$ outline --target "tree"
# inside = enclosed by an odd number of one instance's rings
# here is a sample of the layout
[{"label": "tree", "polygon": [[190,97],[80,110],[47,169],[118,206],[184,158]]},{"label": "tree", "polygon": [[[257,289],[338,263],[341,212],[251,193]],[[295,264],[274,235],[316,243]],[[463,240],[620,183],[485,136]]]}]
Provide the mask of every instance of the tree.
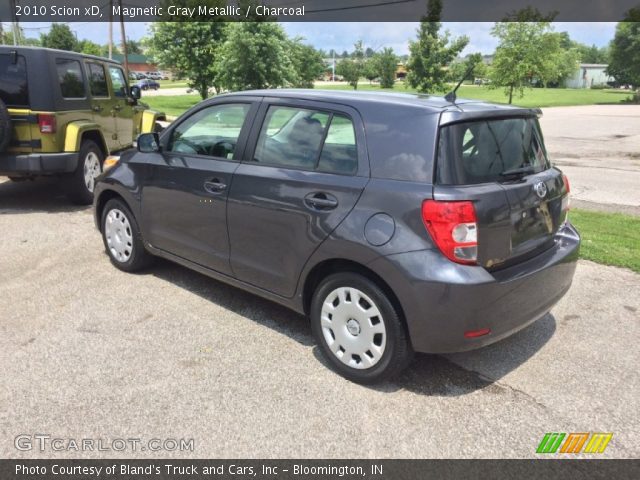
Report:
[{"label": "tree", "polygon": [[598,47],[594,45],[589,46],[575,42],[574,47],[577,52],[579,57],[579,61],[583,63],[598,64],[607,64],[609,60],[609,52],[607,47]]},{"label": "tree", "polygon": [[420,23],[417,40],[409,43],[410,57],[407,65],[408,71],[407,82],[419,91],[427,93],[444,89],[444,84],[447,73],[446,68],[468,44],[469,39],[466,35],[452,40],[448,31],[441,35],[440,31],[441,27],[440,18],[442,10],[442,0],[428,0],[427,14]]},{"label": "tree", "polygon": [[535,80],[544,85],[550,82],[558,81],[576,69],[577,65],[577,56],[574,50],[564,51],[560,47],[562,36],[552,30],[550,22],[543,21],[509,22],[496,23],[491,33],[499,39],[499,44],[496,50],[492,65],[492,85],[495,89],[503,86],[511,104],[515,92],[523,97],[525,88],[530,88]]},{"label": "tree", "polygon": [[210,87],[218,91],[220,87],[218,72],[216,68],[216,62],[221,43],[224,37],[224,23],[212,21],[210,22],[161,22],[153,23],[150,28],[151,35],[147,40],[150,55],[157,64],[164,68],[170,69],[187,78],[189,87],[197,90],[202,99],[207,99]]},{"label": "tree", "polygon": [[290,50],[291,58],[296,76],[293,85],[300,88],[313,88],[315,80],[322,75],[326,69],[322,53],[311,46],[302,44],[302,38],[296,38],[291,41]]},{"label": "tree", "polygon": [[219,72],[221,85],[231,90],[274,88],[292,84],[296,81],[296,72],[290,56],[291,41],[287,37],[283,29],[279,24],[272,22],[241,22],[228,24],[226,32],[226,40],[222,46],[217,67]]},{"label": "tree", "polygon": [[77,51],[85,54],[98,56],[102,56],[102,46],[89,40],[84,39],[78,42],[77,47]]},{"label": "tree", "polygon": [[78,43],[74,34],[67,24],[53,23],[52,24],[49,32],[45,34],[41,34],[41,43],[43,47],[63,50],[72,51],[77,51],[78,47]]},{"label": "tree", "polygon": [[380,86],[383,88],[393,88],[395,82],[398,59],[392,48],[384,48],[381,52],[377,53],[373,58],[374,69],[380,79]]},{"label": "tree", "polygon": [[630,84],[636,90],[635,101],[640,103],[640,7],[629,11],[624,21],[617,24],[615,36],[610,46],[610,62],[606,72],[613,76],[619,82],[623,84]]},{"label": "tree", "polygon": [[337,65],[336,73],[341,76],[355,89],[357,89],[359,79],[365,74],[365,62],[363,45],[361,39],[354,44],[355,49],[349,58],[341,60]]},{"label": "tree", "polygon": [[450,66],[448,74],[449,82],[456,83],[462,80],[464,81],[469,80],[473,81],[476,78],[484,78],[487,74],[487,67],[485,64],[481,53],[474,53],[466,56],[464,61],[459,61],[453,62]]},{"label": "tree", "polygon": [[[109,53],[108,50],[108,45],[101,45],[100,48],[100,56],[108,58]],[[112,54],[119,54],[121,53],[119,49],[116,44],[113,44],[112,49]],[[144,40],[148,42],[148,39]]]},{"label": "tree", "polygon": [[127,53],[130,54],[143,54],[141,42],[135,40],[129,39],[128,39],[126,43],[127,47]]}]

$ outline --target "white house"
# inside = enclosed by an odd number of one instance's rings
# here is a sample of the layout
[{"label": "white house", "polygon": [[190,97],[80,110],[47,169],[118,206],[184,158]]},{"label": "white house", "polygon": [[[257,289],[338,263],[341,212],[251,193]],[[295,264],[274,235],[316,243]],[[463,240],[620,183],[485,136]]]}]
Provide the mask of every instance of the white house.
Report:
[{"label": "white house", "polygon": [[612,76],[607,75],[605,71],[608,65],[604,64],[580,64],[578,69],[569,77],[565,81],[566,88],[574,88],[578,89],[583,88],[590,88],[596,86],[606,85],[609,82],[614,80]]}]

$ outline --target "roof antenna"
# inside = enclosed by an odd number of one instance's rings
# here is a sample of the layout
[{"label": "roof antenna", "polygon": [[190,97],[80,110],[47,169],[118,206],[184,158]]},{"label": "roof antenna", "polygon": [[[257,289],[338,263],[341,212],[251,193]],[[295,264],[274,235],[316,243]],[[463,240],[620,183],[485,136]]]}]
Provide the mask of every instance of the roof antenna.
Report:
[{"label": "roof antenna", "polygon": [[472,73],[475,68],[476,64],[474,63],[467,69],[464,75],[460,80],[454,89],[445,96],[445,100],[451,103],[455,103],[457,97],[456,96],[456,92],[466,78]]}]

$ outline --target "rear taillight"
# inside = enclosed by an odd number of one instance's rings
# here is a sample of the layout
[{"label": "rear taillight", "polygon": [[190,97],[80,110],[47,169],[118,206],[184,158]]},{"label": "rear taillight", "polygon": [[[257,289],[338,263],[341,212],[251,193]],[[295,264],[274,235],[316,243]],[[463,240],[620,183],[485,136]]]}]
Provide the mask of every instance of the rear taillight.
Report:
[{"label": "rear taillight", "polygon": [[47,134],[56,133],[56,120],[55,115],[51,114],[38,114],[38,121],[40,133]]},{"label": "rear taillight", "polygon": [[470,201],[456,201],[450,202],[430,200],[425,200],[422,205],[422,218],[427,229],[437,246],[446,257],[455,262],[465,264],[477,264],[477,219],[474,204]]},{"label": "rear taillight", "polygon": [[570,185],[568,177],[565,175],[562,176],[564,185],[566,190],[566,194],[562,199],[562,211],[568,211],[570,208]]}]

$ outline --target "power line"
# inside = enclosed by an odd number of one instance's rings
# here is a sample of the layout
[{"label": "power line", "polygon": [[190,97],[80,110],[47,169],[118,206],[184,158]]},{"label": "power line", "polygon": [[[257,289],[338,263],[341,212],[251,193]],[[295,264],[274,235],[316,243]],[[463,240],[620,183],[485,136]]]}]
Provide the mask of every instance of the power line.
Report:
[{"label": "power line", "polygon": [[396,0],[394,1],[390,1],[373,4],[369,4],[353,6],[339,7],[330,8],[324,9],[310,10],[306,10],[305,13],[317,13],[326,12],[341,11],[359,9],[364,8],[385,6],[392,5],[408,3],[413,3],[417,0]]}]

